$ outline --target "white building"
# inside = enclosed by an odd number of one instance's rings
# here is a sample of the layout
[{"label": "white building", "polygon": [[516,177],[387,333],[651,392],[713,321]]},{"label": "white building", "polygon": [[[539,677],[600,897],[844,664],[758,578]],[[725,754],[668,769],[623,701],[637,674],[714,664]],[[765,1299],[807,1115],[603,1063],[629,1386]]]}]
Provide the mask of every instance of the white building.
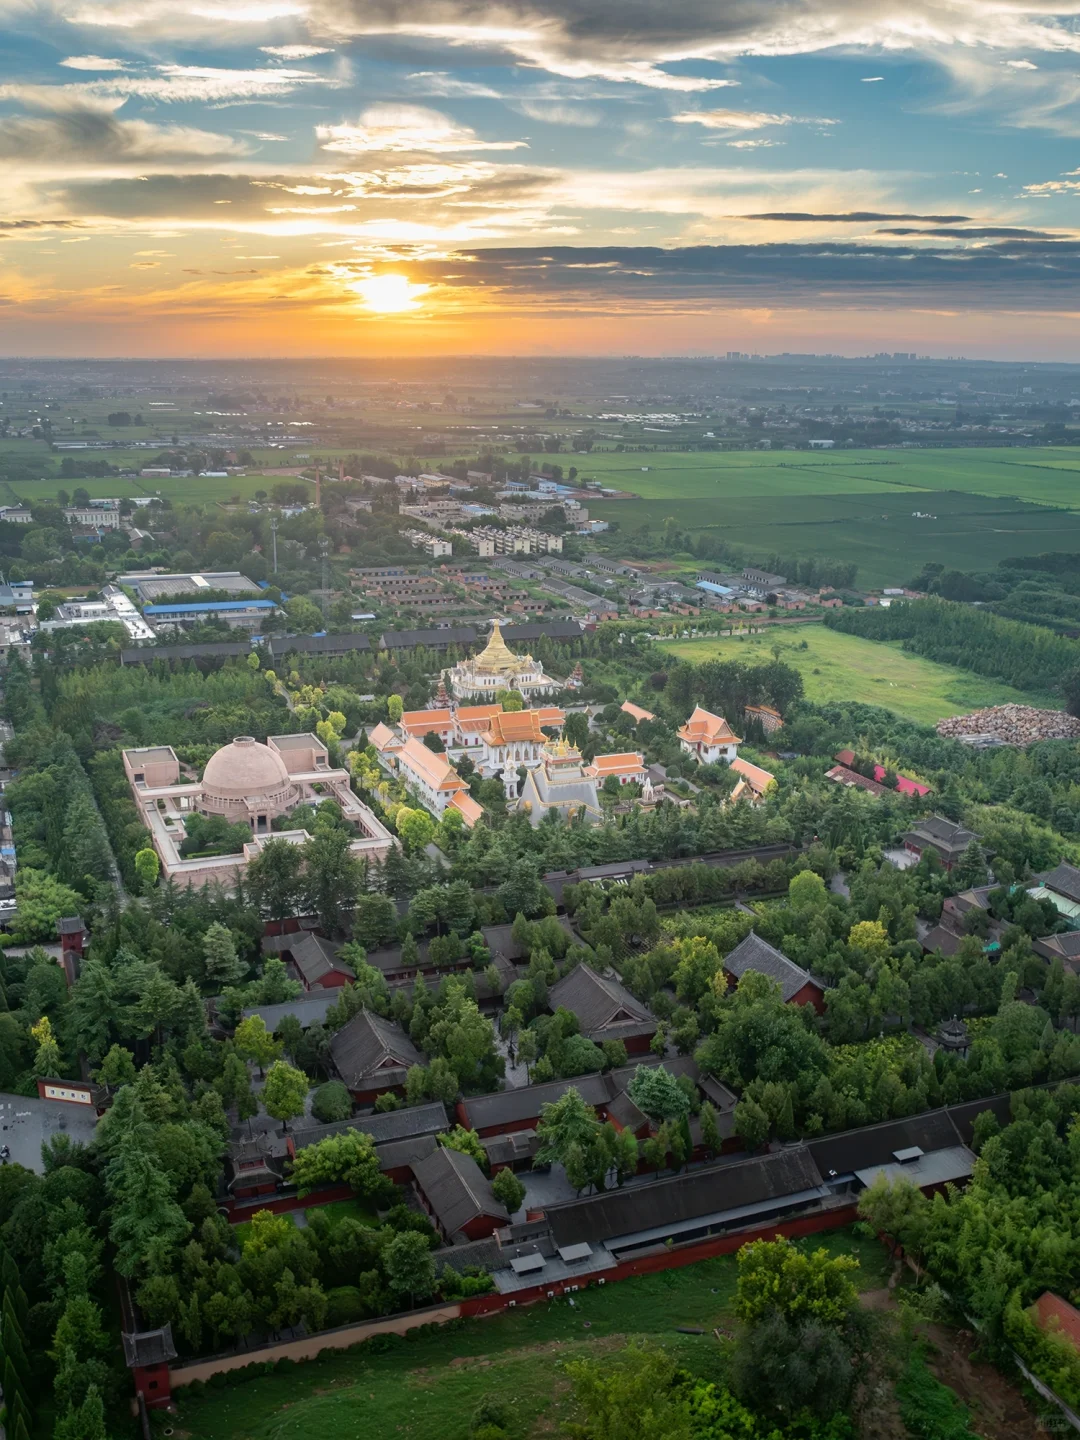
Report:
[{"label": "white building", "polygon": [[740,739],[731,730],[726,720],[698,706],[683,726],[677,731],[681,749],[701,763],[711,764],[723,760],[729,764],[737,758],[737,749]]},{"label": "white building", "polygon": [[462,661],[443,672],[443,678],[456,698],[494,701],[501,689],[517,690],[528,701],[535,697],[556,693],[561,683],[546,675],[542,665],[529,655],[517,656],[511,652],[503,639],[499,620],[494,620],[488,645],[478,656]]}]

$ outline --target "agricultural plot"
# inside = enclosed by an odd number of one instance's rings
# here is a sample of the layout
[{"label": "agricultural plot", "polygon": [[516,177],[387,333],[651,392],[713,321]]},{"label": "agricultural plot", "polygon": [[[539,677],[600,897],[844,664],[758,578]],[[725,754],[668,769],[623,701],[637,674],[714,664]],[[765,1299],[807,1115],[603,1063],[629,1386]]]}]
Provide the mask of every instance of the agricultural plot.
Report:
[{"label": "agricultural plot", "polygon": [[802,675],[807,698],[815,702],[850,701],[881,706],[918,723],[931,724],[944,717],[1004,703],[1061,705],[1048,697],[1035,697],[962,670],[908,654],[895,645],[880,643],[834,631],[820,625],[810,625],[783,632],[768,630],[757,635],[674,642],[664,647],[680,658],[695,663],[716,659],[760,663],[771,659],[773,645],[781,645],[783,661],[796,667]]},{"label": "agricultural plot", "polygon": [[[570,1387],[562,1366],[568,1360],[620,1351],[628,1341],[646,1337],[675,1352],[688,1370],[714,1379],[719,1357],[713,1326],[730,1327],[736,1275],[735,1257],[725,1257],[607,1287],[589,1289],[572,1298],[504,1313],[395,1347],[382,1354],[330,1353],[298,1369],[194,1397],[178,1391],[180,1433],[210,1440],[353,1440],[358,1433],[373,1437],[407,1435],[412,1440],[466,1440],[477,1403],[488,1397],[514,1402],[518,1436],[552,1435],[566,1415]],[[874,1291],[885,1284],[890,1262],[882,1246],[846,1231],[813,1238],[832,1254],[855,1253],[861,1261],[860,1288]]]}]

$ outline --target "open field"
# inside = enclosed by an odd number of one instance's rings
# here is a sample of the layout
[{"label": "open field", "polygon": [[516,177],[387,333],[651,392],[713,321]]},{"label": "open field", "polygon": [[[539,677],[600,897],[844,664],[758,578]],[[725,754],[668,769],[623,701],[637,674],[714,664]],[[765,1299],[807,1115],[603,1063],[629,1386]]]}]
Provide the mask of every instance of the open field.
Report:
[{"label": "open field", "polygon": [[695,663],[715,659],[737,659],[756,664],[771,658],[773,644],[781,645],[783,660],[797,668],[803,677],[807,698],[816,702],[851,701],[882,706],[918,723],[931,724],[944,717],[987,706],[1010,703],[1059,706],[1052,698],[1033,695],[905,652],[898,645],[881,643],[837,632],[820,625],[806,625],[782,634],[776,629],[754,635],[674,642],[663,646],[682,659]]},{"label": "open field", "polygon": [[[504,1313],[395,1347],[382,1355],[331,1353],[295,1370],[191,1397],[177,1391],[180,1414],[175,1433],[210,1440],[353,1440],[359,1433],[376,1440],[400,1434],[411,1440],[466,1440],[471,1414],[480,1400],[490,1396],[515,1403],[521,1436],[551,1435],[565,1411],[569,1386],[561,1367],[566,1360],[621,1349],[628,1339],[647,1336],[675,1351],[690,1370],[712,1378],[719,1360],[712,1327],[729,1324],[736,1274],[736,1258],[730,1256],[602,1288],[593,1287],[572,1298]],[[843,1231],[801,1242],[808,1248],[823,1246],[832,1254],[855,1252],[862,1264],[860,1287],[869,1290],[883,1286],[889,1269],[888,1256],[877,1243]],[[704,1328],[703,1335],[678,1334],[679,1326]]]},{"label": "open field", "polygon": [[[1080,453],[1073,448],[897,451],[619,454],[608,451],[579,458],[579,474],[631,491],[640,499],[590,504],[592,514],[619,524],[621,536],[643,527],[654,534],[669,515],[691,533],[708,532],[756,552],[796,556],[818,555],[858,564],[860,584],[877,585],[905,582],[928,561],[963,569],[989,569],[1008,556],[1033,554],[1050,549],[1080,549]],[[603,549],[618,551],[620,535],[600,539]]]},{"label": "open field", "polygon": [[[582,478],[597,478],[635,493],[644,499],[757,497],[771,495],[834,495],[901,490],[954,491],[994,497],[1010,497],[1035,503],[1080,508],[1080,449],[1061,447],[1027,449],[1011,447],[944,450],[861,450],[824,452],[636,453],[597,452],[572,458]],[[930,509],[913,497],[912,508]]]}]

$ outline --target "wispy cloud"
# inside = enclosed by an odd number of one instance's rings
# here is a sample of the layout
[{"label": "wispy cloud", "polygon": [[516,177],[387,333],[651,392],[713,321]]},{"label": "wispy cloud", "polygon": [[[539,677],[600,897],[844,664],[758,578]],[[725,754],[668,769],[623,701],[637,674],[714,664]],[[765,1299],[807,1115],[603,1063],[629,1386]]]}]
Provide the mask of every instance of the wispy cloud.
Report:
[{"label": "wispy cloud", "polygon": [[82,71],[102,72],[121,71],[128,69],[128,62],[121,59],[104,57],[93,55],[70,56],[59,62],[61,66],[72,69]]},{"label": "wispy cloud", "polygon": [[334,52],[330,48],[315,45],[301,44],[287,44],[272,46],[260,46],[260,51],[280,59],[299,61]]},{"label": "wispy cloud", "polygon": [[480,139],[472,129],[458,124],[441,112],[419,106],[384,104],[369,107],[355,124],[346,123],[318,126],[316,133],[320,146],[327,151],[345,154],[359,154],[371,152],[412,152],[445,153],[472,151],[509,151],[527,147],[527,142],[520,140],[485,141]]}]

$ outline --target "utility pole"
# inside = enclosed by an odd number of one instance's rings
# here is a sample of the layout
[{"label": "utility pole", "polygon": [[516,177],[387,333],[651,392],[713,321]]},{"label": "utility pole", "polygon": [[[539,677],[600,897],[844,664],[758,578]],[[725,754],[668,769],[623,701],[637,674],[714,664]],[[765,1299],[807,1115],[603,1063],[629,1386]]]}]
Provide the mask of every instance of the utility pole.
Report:
[{"label": "utility pole", "polygon": [[324,534],[319,540],[319,546],[321,558],[321,577],[324,619],[327,612],[329,597],[328,574],[328,560],[329,540]]},{"label": "utility pole", "polygon": [[271,518],[270,525],[272,535],[273,557],[273,573],[276,574],[278,570],[277,539],[278,521],[276,515]]}]

